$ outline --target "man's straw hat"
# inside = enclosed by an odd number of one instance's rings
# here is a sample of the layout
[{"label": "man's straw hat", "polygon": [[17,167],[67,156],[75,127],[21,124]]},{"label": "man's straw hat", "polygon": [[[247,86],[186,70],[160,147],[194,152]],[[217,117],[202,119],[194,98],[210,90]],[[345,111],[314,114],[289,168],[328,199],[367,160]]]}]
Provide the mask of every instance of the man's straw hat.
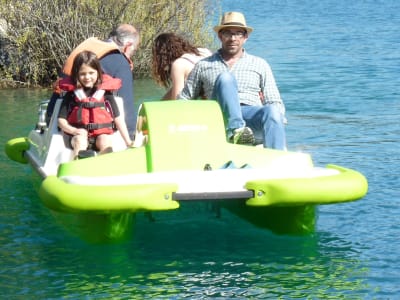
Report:
[{"label": "man's straw hat", "polygon": [[214,31],[218,33],[220,31],[225,28],[230,27],[239,27],[244,29],[249,33],[253,32],[253,28],[247,26],[246,23],[245,18],[243,14],[239,12],[226,12],[221,19],[221,21],[220,25],[213,27]]}]

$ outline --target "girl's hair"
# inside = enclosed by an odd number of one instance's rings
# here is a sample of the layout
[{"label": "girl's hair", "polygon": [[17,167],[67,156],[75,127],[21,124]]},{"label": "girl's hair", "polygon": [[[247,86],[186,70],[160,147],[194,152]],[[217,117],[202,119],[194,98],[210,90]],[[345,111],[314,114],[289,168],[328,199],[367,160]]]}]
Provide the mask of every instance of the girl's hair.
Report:
[{"label": "girl's hair", "polygon": [[79,71],[82,65],[85,64],[94,69],[97,71],[98,75],[97,82],[96,80],[95,87],[96,87],[101,84],[103,72],[98,58],[97,58],[96,54],[90,51],[83,51],[78,54],[77,55],[74,59],[71,72],[71,76],[72,82],[76,83],[77,87],[80,89],[81,85],[79,81]]},{"label": "girl's hair", "polygon": [[186,53],[192,53],[196,55],[200,55],[199,50],[188,41],[181,37],[173,33],[163,33],[158,35],[154,41],[152,48],[152,75],[155,81],[160,85],[166,88],[170,86],[171,82],[170,76],[171,70],[171,66],[174,61],[181,56]]}]

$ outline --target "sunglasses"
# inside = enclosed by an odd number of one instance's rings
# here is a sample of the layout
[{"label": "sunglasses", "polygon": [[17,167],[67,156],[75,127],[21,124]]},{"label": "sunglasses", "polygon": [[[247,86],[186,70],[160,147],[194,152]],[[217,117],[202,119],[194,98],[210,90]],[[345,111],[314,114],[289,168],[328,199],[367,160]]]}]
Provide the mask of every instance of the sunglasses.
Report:
[{"label": "sunglasses", "polygon": [[223,37],[228,38],[235,37],[239,38],[243,38],[245,36],[247,32],[245,31],[239,31],[235,32],[227,31],[222,31],[221,33]]}]

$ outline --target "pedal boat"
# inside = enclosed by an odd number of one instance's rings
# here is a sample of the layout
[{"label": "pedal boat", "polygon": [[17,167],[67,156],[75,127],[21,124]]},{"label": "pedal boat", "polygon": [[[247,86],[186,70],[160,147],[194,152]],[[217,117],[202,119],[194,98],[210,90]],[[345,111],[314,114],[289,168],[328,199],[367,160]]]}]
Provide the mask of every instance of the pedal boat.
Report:
[{"label": "pedal boat", "polygon": [[[115,133],[114,152],[74,161],[66,138],[57,126],[57,119],[53,117],[47,127],[44,117],[46,102],[39,105],[39,121],[26,137],[16,138],[7,142],[5,150],[9,158],[20,163],[29,164],[40,176],[39,196],[44,205],[64,224],[85,240],[92,242],[117,241],[131,237],[136,213],[169,213],[195,201],[210,202],[259,227],[265,228],[279,234],[306,234],[315,231],[316,215],[316,206],[354,201],[366,195],[368,187],[367,179],[359,172],[337,165],[315,166],[309,154],[289,151],[281,151],[252,146],[227,143],[222,113],[217,102],[208,100],[198,101],[183,101],[151,101],[143,103],[140,110],[141,129],[145,136],[146,142],[143,146],[125,149],[119,134]],[[57,101],[54,116],[58,115],[61,100]]]}]

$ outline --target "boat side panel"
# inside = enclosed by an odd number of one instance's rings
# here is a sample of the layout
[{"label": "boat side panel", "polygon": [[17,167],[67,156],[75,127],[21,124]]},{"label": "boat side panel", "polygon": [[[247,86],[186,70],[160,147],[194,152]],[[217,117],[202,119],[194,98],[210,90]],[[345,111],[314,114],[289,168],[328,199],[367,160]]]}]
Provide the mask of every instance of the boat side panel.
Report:
[{"label": "boat side panel", "polygon": [[65,138],[61,131],[59,130],[57,116],[63,99],[58,99],[55,105],[53,115],[47,127],[42,127],[39,129],[32,130],[29,134],[29,140],[30,144],[29,155],[30,159],[34,162],[36,168],[40,168],[42,173],[47,176],[56,174],[59,163],[70,161],[72,158],[72,150],[66,146]]},{"label": "boat side panel", "polygon": [[176,209],[180,206],[177,201],[172,200],[172,195],[178,188],[176,184],[165,184],[153,185],[145,184],[118,186],[88,186],[76,184],[69,184],[60,179],[55,176],[49,176],[43,181],[39,191],[39,195],[44,204],[49,208],[56,211],[75,212],[125,212],[148,211],[156,211]]},{"label": "boat side panel", "polygon": [[247,205],[252,206],[264,206],[273,205],[288,206],[308,204],[327,204],[353,201],[361,198],[366,195],[368,188],[368,184],[366,179],[363,175],[356,171],[333,165],[327,167],[340,171],[338,175],[304,178],[296,178],[249,181],[246,185],[246,189],[254,190],[255,197],[247,201]]}]

